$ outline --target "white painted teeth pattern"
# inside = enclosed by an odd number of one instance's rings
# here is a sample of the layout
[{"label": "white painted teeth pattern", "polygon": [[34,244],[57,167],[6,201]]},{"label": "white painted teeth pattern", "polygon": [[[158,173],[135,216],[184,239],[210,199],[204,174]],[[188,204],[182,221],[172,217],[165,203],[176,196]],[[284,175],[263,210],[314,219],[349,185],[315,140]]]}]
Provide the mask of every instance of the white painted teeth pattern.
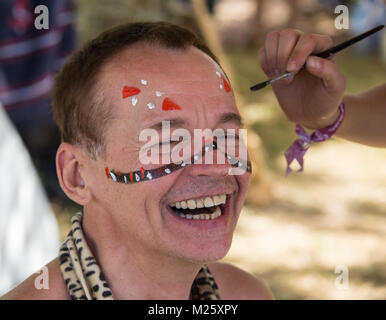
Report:
[{"label": "white painted teeth pattern", "polygon": [[117,180],[117,179],[114,173],[110,172],[110,175],[114,182],[118,181]]}]

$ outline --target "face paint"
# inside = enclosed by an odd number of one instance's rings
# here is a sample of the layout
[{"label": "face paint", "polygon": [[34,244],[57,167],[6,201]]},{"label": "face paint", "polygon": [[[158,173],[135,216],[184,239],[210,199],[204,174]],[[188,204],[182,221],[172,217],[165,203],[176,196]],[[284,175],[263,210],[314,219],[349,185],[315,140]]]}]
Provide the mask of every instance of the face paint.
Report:
[{"label": "face paint", "polygon": [[220,89],[225,89],[226,92],[231,92],[231,88],[228,82],[223,74],[218,71],[216,71],[216,76],[220,78],[222,81],[223,82],[219,85]]},{"label": "face paint", "polygon": [[143,85],[147,85],[147,80],[141,80],[141,84]]},{"label": "face paint", "polygon": [[224,76],[225,75],[222,75],[223,85],[225,89],[226,92],[230,92],[231,90],[231,88],[229,84]]},{"label": "face paint", "polygon": [[[154,169],[150,170],[146,170],[143,168],[137,171],[126,173],[120,173],[118,174],[113,170],[110,171],[107,167],[105,168],[107,179],[111,178],[115,182],[127,184],[132,183],[153,180],[172,173],[178,170],[184,168],[188,164],[193,164],[200,158],[199,154],[193,156],[193,161],[186,162],[184,161],[178,164],[173,163]],[[238,160],[234,157],[229,155],[225,155],[228,160],[229,164],[233,167],[243,168],[246,172],[251,173],[251,162],[244,160]],[[205,153],[218,148],[216,142],[213,142],[208,145],[204,146]],[[133,181],[133,174],[135,178],[135,181]]]},{"label": "face paint", "polygon": [[147,104],[148,108],[151,110],[155,108],[155,107],[154,103],[151,103],[151,102]]},{"label": "face paint", "polygon": [[135,106],[136,106],[137,102],[138,102],[138,98],[137,97],[133,97],[132,100],[132,105]]},{"label": "face paint", "polygon": [[140,89],[139,89],[135,87],[124,86],[123,89],[122,93],[122,97],[123,99],[131,96],[136,95],[140,93]]},{"label": "face paint", "polygon": [[170,98],[166,98],[163,100],[162,109],[162,110],[166,111],[171,110],[181,110],[181,107],[177,104],[171,99]]},{"label": "face paint", "polygon": [[159,97],[163,95],[163,93],[159,91],[156,91],[155,93],[157,97]]}]

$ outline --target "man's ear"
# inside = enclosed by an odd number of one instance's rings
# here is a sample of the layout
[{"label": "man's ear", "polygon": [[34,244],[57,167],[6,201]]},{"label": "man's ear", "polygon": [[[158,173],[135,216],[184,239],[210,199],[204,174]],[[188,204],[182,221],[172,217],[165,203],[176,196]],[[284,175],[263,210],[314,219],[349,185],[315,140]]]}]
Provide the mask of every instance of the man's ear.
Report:
[{"label": "man's ear", "polygon": [[81,153],[79,149],[75,146],[68,143],[61,143],[58,149],[56,156],[56,166],[58,178],[60,185],[64,192],[70,199],[79,204],[85,206],[91,199],[91,193],[85,182],[82,177],[80,172],[80,168]]}]

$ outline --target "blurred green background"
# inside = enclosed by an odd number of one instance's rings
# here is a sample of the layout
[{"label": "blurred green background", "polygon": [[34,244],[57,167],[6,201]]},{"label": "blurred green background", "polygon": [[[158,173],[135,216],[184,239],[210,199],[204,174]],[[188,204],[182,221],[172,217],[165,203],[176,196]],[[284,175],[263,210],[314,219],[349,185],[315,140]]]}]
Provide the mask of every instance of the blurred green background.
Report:
[{"label": "blurred green background", "polygon": [[[355,27],[355,14],[359,1],[340,1],[340,4],[347,4],[350,10],[350,30],[337,30],[334,26],[334,13],[335,1],[300,0],[296,1],[272,0],[229,0],[207,1],[205,5],[210,22],[210,30],[203,30],[201,13],[194,10],[193,1],[181,0],[76,0],[77,27],[81,44],[92,38],[105,29],[124,22],[135,21],[168,21],[183,25],[202,35],[207,32],[220,38],[225,59],[229,60],[232,70],[233,85],[237,87],[246,117],[251,127],[261,138],[263,155],[267,168],[267,186],[273,198],[259,204],[247,202],[240,218],[231,250],[224,260],[236,264],[266,282],[278,299],[386,299],[386,150],[366,147],[335,139],[312,147],[307,153],[304,174],[293,173],[285,179],[285,163],[283,153],[296,138],[293,125],[285,119],[270,87],[254,93],[249,91],[249,86],[264,80],[265,76],[258,65],[257,52],[268,31],[291,27],[307,32],[328,34],[338,42],[353,35]],[[337,56],[340,68],[347,79],[347,92],[354,94],[386,81],[385,37],[383,33],[374,49],[370,44],[348,49]],[[65,206],[52,203],[60,225],[62,240],[69,230],[71,215],[80,208],[70,204]],[[343,289],[336,285],[335,268],[340,265],[348,266],[349,274],[349,288]],[[365,13],[361,19],[368,23],[373,23]],[[378,1],[379,10],[384,10],[384,2]]]}]

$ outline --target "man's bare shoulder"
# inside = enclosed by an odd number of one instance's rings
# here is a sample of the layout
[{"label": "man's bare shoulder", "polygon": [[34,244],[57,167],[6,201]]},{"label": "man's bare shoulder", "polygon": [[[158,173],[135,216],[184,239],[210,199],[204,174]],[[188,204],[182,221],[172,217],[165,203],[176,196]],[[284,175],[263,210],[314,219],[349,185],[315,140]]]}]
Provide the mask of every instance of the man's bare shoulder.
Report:
[{"label": "man's bare shoulder", "polygon": [[46,265],[47,269],[45,269],[47,273],[48,277],[48,289],[40,288],[42,289],[37,289],[35,282],[41,280],[36,278],[43,274],[44,270],[39,274],[33,274],[19,285],[1,297],[0,296],[0,300],[65,300],[69,299],[64,281],[60,271],[58,257]]},{"label": "man's bare shoulder", "polygon": [[227,263],[214,262],[207,265],[211,272],[219,288],[221,299],[228,300],[271,300],[275,298],[272,293],[266,285],[251,274],[239,268]]}]

